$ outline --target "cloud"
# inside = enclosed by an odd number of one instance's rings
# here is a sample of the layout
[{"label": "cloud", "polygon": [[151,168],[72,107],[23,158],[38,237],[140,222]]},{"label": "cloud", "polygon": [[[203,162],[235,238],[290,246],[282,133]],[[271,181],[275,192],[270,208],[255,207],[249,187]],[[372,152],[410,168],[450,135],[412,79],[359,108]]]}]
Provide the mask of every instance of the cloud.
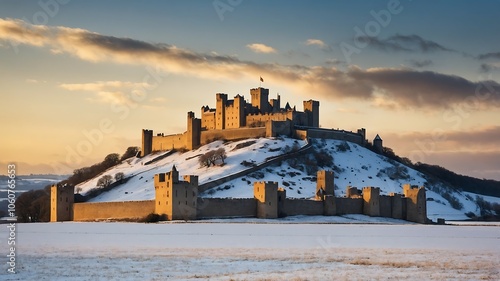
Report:
[{"label": "cloud", "polygon": [[327,46],[322,40],[316,39],[309,39],[304,43],[307,45],[315,45],[321,47],[325,47]]},{"label": "cloud", "polygon": [[477,56],[477,58],[481,60],[492,59],[496,59],[500,60],[500,52],[492,52],[483,54]]},{"label": "cloud", "polygon": [[500,149],[498,145],[498,139],[500,139],[500,126],[490,126],[480,128],[465,130],[445,130],[437,130],[433,133],[429,132],[391,133],[385,133],[382,137],[390,147],[394,148],[398,155],[413,158],[412,160],[432,164],[440,165],[459,173],[474,176],[481,178],[494,178],[500,181],[500,173],[495,174],[493,171],[500,171]]},{"label": "cloud", "polygon": [[258,43],[252,43],[254,44],[249,44],[246,46],[254,52],[259,53],[276,53],[277,51],[273,48],[264,44]]},{"label": "cloud", "polygon": [[496,63],[484,63],[480,65],[480,71],[484,73],[493,71],[500,70],[500,63],[498,62]]},{"label": "cloud", "polygon": [[328,59],[324,62],[327,64],[330,65],[346,65],[347,63],[345,61],[334,58],[330,58],[332,59]]},{"label": "cloud", "polygon": [[[103,35],[78,28],[34,26],[20,20],[0,19],[0,40],[11,40],[15,42],[62,52],[86,61],[96,62],[108,62],[131,65],[140,65],[160,71],[209,79],[253,79],[260,76],[264,76],[275,83],[289,87],[298,93],[316,93],[326,99],[356,99],[394,108],[406,107],[439,109],[459,105],[479,92],[484,93],[488,88],[489,94],[487,99],[476,100],[479,105],[487,107],[500,107],[500,84],[494,81],[471,81],[458,76],[428,71],[419,71],[402,68],[378,68],[362,69],[353,65],[342,71],[334,67],[294,65],[284,65],[276,63],[259,63],[243,60],[233,56],[220,55],[215,53],[199,53],[167,44],[156,44],[132,39]],[[135,83],[129,82],[109,81],[84,84],[64,84],[60,86],[69,90],[93,91],[99,93],[98,100],[102,102],[128,102]],[[432,43],[427,46],[418,48],[430,50]]]},{"label": "cloud", "polygon": [[409,60],[410,64],[415,67],[418,68],[420,68],[432,65],[434,63],[430,60]]},{"label": "cloud", "polygon": [[95,94],[95,98],[91,98],[88,100],[95,102],[117,104],[121,104],[132,105],[144,99],[146,94],[145,91],[151,88],[152,86],[146,83],[138,83],[118,81],[99,81],[92,83],[70,84],[60,84],[59,87],[71,91],[83,91],[90,92]]},{"label": "cloud", "polygon": [[424,39],[417,35],[405,35],[397,34],[384,39],[380,39],[376,37],[362,36],[356,38],[358,41],[370,44],[370,46],[378,49],[384,51],[389,51],[418,52],[426,53],[438,51],[455,52],[455,50],[447,48],[433,41]]},{"label": "cloud", "polygon": [[42,83],[46,83],[48,82],[44,80],[30,79],[26,79],[25,81],[28,83],[34,83],[32,84]]},{"label": "cloud", "polygon": [[[480,150],[484,152],[485,150],[496,151],[500,153],[500,149],[498,146],[498,141],[500,138],[500,126],[487,126],[487,127],[465,130],[456,131],[456,130],[437,130],[433,133],[425,132],[413,132],[401,134],[395,133],[385,135],[389,138],[397,142],[410,143],[421,142],[429,144],[421,147],[433,147],[437,150],[450,152],[465,151],[473,152]],[[407,145],[406,147],[411,147]]]}]

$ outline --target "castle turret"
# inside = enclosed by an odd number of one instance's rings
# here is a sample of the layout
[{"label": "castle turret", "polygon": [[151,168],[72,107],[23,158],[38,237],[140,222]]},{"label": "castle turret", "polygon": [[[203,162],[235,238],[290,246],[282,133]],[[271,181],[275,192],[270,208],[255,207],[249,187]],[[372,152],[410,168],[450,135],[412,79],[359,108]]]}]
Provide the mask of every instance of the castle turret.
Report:
[{"label": "castle turret", "polygon": [[307,119],[306,124],[307,126],[319,128],[319,101],[309,100],[309,101],[305,101],[303,102],[304,110]]},{"label": "castle turret", "polygon": [[153,134],[153,130],[143,129],[142,132],[142,142],[141,157],[143,157],[150,154],[152,152]]},{"label": "castle turret", "polygon": [[60,186],[62,185],[51,185],[50,218],[50,222],[73,221],[73,215],[74,193],[74,186],[68,185]]},{"label": "castle turret", "polygon": [[380,216],[380,189],[375,187],[364,187],[362,197],[363,195],[363,212],[365,215],[372,216]]},{"label": "castle turret", "polygon": [[251,102],[253,107],[257,107],[260,111],[262,113],[266,113],[270,112],[269,105],[268,97],[269,95],[269,89],[267,89],[259,87],[260,88],[255,88],[250,90],[251,98]]},{"label": "castle turret", "polygon": [[227,101],[227,94],[220,93],[216,93],[216,102],[215,123],[215,129],[221,129],[219,130],[225,129],[225,121],[226,115],[225,113]]},{"label": "castle turret", "polygon": [[165,214],[168,220],[195,220],[197,212],[198,177],[192,175],[184,176],[183,181],[179,180],[179,174],[174,164],[171,171],[167,173],[156,174],[154,178],[155,190],[155,213],[160,214]]},{"label": "castle turret", "polygon": [[409,184],[404,184],[403,189],[404,195],[406,199],[406,220],[414,222],[421,223],[425,224],[427,222],[426,201],[426,193],[424,187],[412,186]]},{"label": "castle turret", "polygon": [[316,196],[316,200],[324,200],[325,196],[329,195],[334,196],[334,175],[332,171],[329,171],[321,170],[317,172],[317,177]]},{"label": "castle turret", "polygon": [[257,218],[278,218],[278,182],[254,182],[254,197],[257,201]]},{"label": "castle turret", "polygon": [[377,134],[373,141],[373,146],[376,152],[380,154],[383,152],[383,142],[380,136]]},{"label": "castle turret", "polygon": [[189,111],[187,115],[187,122],[186,143],[186,147],[188,150],[192,150],[199,147],[200,146],[201,130],[201,120],[197,118],[195,118],[195,116],[194,112]]}]

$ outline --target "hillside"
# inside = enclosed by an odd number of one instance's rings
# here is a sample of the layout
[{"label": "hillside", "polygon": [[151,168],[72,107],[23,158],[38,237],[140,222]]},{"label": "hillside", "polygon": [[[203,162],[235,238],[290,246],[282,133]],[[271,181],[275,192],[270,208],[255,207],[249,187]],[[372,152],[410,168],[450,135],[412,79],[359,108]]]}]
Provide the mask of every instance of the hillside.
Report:
[{"label": "hillside", "polygon": [[[430,182],[428,176],[388,158],[384,157],[356,144],[335,140],[311,139],[311,148],[294,158],[283,160],[227,182],[200,194],[200,196],[211,197],[253,198],[253,181],[278,181],[279,185],[287,190],[287,197],[309,198],[314,196],[316,181],[315,175],[318,169],[327,169],[335,171],[335,180],[336,196],[344,196],[346,186],[350,185],[360,188],[367,186],[380,187],[382,195],[392,192],[402,193],[402,184],[424,185],[427,189],[427,201],[428,217],[434,220],[439,217],[451,220],[459,220],[469,218],[464,214],[471,212],[479,215],[479,210],[475,200],[475,194],[458,192],[450,188],[448,184],[434,178]],[[157,173],[170,171],[174,164],[182,175],[190,174],[199,176],[199,183],[202,184],[216,180],[228,175],[246,170],[249,166],[263,164],[274,157],[308,146],[306,141],[287,138],[261,138],[230,142],[216,141],[194,150],[183,153],[179,152],[165,152],[149,155],[143,158],[130,158],[93,179],[77,185],[77,190],[83,195],[96,187],[98,178],[104,174],[113,176],[122,171],[128,180],[124,183],[89,200],[91,202],[150,200],[154,199],[153,176]],[[222,147],[226,150],[227,158],[224,165],[208,167],[200,167],[197,156]]]}]

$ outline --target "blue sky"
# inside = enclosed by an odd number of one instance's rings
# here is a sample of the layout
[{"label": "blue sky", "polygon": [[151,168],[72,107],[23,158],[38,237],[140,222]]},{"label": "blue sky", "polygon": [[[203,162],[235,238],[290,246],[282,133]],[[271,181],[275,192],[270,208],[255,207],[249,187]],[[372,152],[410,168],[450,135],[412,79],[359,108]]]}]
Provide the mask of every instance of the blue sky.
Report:
[{"label": "blue sky", "polygon": [[[303,100],[312,98],[320,101],[320,123],[322,127],[354,130],[365,127],[371,140],[378,132],[384,140],[384,145],[413,160],[442,165],[457,172],[479,177],[500,179],[499,117],[500,36],[496,36],[500,21],[498,17],[499,1],[229,1],[90,1],[44,0],[38,1],[0,1],[0,86],[2,130],[5,134],[0,150],[1,162],[16,161],[26,173],[63,172],[102,160],[110,152],[122,153],[128,146],[140,144],[140,130],[146,127],[165,134],[185,131],[185,113],[192,110],[198,115],[201,105],[214,106],[214,93],[224,92],[231,96],[242,94],[249,99],[249,88],[258,86],[260,75],[265,79],[263,86],[301,109]],[[112,128],[76,158],[71,156],[99,127],[102,120],[112,121]],[[143,90],[140,98],[133,98],[138,87]]]}]

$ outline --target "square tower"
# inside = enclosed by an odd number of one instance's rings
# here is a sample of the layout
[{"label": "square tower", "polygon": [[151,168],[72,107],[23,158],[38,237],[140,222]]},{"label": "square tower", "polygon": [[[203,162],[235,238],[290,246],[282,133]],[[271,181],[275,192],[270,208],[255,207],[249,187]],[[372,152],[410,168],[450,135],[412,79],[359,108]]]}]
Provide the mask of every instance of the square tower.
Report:
[{"label": "square tower", "polygon": [[363,195],[363,212],[365,215],[372,216],[380,216],[380,189],[375,187],[364,187],[362,197]]},{"label": "square tower", "polygon": [[333,171],[331,171],[321,170],[317,172],[317,178],[316,195],[315,199],[318,200],[324,200],[325,196],[329,195],[334,196],[334,176]]},{"label": "square tower", "polygon": [[215,129],[219,129],[220,130],[225,129],[226,114],[225,109],[226,111],[227,98],[227,94],[220,93],[216,93],[216,101],[215,122]]},{"label": "square tower", "polygon": [[304,113],[305,111],[307,121],[306,124],[310,127],[314,127],[319,128],[319,101],[310,100],[308,101],[303,101]]},{"label": "square tower", "polygon": [[251,103],[253,107],[257,107],[260,111],[262,113],[266,113],[270,112],[269,105],[268,97],[269,95],[269,89],[267,89],[259,87],[260,88],[254,88],[250,90],[251,98]]},{"label": "square tower", "polygon": [[257,218],[278,218],[278,182],[254,182],[254,197],[257,202]]},{"label": "square tower", "polygon": [[423,223],[423,224],[427,223],[426,200],[426,193],[424,187],[413,186],[409,184],[405,184],[403,187],[404,196],[406,197],[406,220],[419,223]]},{"label": "square tower", "polygon": [[183,178],[185,180],[179,181],[178,175],[175,165],[170,172],[166,173],[156,174],[154,178],[155,190],[155,213],[160,214],[164,214],[167,216],[167,220],[195,220],[197,211],[198,180],[197,176],[190,175]]},{"label": "square tower", "polygon": [[73,221],[73,215],[74,193],[74,186],[64,185],[66,186],[55,185],[51,185],[50,218],[50,222]]},{"label": "square tower", "polygon": [[142,132],[142,143],[141,156],[143,157],[151,153],[152,151],[153,134],[153,130],[143,129]]}]

